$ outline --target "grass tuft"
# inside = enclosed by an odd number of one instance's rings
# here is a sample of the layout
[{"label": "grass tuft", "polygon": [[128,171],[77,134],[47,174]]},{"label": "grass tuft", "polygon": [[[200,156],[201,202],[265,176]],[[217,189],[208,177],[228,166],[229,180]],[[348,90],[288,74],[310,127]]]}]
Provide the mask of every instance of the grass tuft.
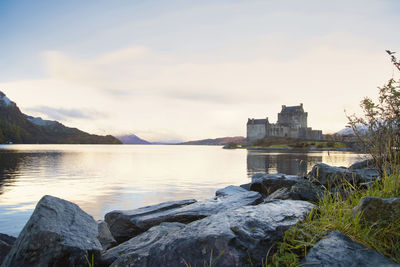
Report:
[{"label": "grass tuft", "polygon": [[400,263],[400,221],[394,218],[391,220],[381,221],[371,225],[365,222],[362,217],[353,215],[353,208],[360,202],[361,198],[367,196],[385,198],[400,197],[400,174],[395,174],[390,176],[386,175],[384,179],[377,181],[366,189],[355,189],[348,188],[346,194],[333,194],[325,193],[323,197],[319,200],[318,208],[312,211],[306,219],[289,229],[285,234],[282,242],[277,243],[277,248],[268,266],[298,266],[300,262],[314,245],[331,231],[339,231],[356,241],[363,244],[368,247],[377,251],[399,263]]}]

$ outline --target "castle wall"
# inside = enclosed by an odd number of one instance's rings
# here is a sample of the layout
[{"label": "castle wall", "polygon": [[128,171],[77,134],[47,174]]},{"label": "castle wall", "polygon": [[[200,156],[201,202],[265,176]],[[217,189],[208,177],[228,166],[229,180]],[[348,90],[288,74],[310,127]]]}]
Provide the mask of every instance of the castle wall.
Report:
[{"label": "castle wall", "polygon": [[247,127],[247,143],[251,144],[257,141],[266,137],[266,125],[264,124],[248,124]]},{"label": "castle wall", "polygon": [[284,112],[278,113],[278,120],[277,124],[281,124],[281,125],[297,127],[303,128],[307,128],[307,118],[308,114],[305,112],[300,112],[294,111],[296,112]]}]

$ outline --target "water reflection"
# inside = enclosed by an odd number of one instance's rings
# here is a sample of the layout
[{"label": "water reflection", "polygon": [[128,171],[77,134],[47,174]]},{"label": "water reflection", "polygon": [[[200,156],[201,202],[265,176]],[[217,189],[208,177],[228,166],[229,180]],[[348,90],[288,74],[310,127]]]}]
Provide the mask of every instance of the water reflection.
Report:
[{"label": "water reflection", "polygon": [[362,159],[364,155],[356,154],[348,152],[292,152],[248,151],[247,156],[247,167],[248,175],[251,176],[255,173],[282,173],[292,175],[296,175],[305,176],[315,164],[323,162],[335,166],[348,166],[354,162]]},{"label": "water reflection", "polygon": [[324,153],[307,154],[250,152],[243,150],[226,150],[219,147],[197,146],[149,146],[55,145],[12,145],[10,146],[0,146],[0,233],[17,235],[27,221],[37,202],[42,196],[48,194],[74,202],[96,219],[100,219],[109,211],[117,209],[132,209],[165,201],[193,198],[200,200],[212,197],[217,189],[230,185],[238,185],[249,182],[252,174],[256,172],[272,173],[277,172],[292,174],[304,173],[315,163],[322,161],[334,165],[343,165],[356,160],[353,154],[338,154],[333,157]]}]

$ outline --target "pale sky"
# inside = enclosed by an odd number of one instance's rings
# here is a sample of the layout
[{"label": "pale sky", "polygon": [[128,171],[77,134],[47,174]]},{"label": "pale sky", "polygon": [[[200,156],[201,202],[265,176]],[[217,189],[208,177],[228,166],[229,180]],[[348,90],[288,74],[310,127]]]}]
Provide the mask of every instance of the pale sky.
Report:
[{"label": "pale sky", "polygon": [[400,20],[400,0],[360,0],[352,1],[292,0],[170,1],[0,1],[0,89],[27,114],[60,121],[66,125],[97,134],[119,134],[132,133],[151,141],[189,140],[227,136],[245,135],[247,118],[269,118],[270,122],[275,122],[282,105],[297,105],[302,102],[308,114],[308,125],[327,133],[338,131],[346,126],[345,109],[350,113],[359,111],[358,106],[364,96],[376,97],[379,87],[392,77],[394,70],[384,49],[400,52],[400,36],[397,31]]}]

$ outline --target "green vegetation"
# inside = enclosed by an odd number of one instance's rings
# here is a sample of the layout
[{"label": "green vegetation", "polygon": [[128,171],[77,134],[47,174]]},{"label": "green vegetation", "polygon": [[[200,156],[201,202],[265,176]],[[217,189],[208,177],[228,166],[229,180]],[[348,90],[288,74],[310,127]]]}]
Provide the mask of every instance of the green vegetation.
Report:
[{"label": "green vegetation", "polygon": [[290,228],[285,234],[283,241],[277,244],[277,250],[272,258],[272,263],[268,266],[298,266],[300,261],[317,242],[330,232],[337,230],[357,241],[387,256],[400,263],[400,222],[397,217],[389,221],[382,221],[369,226],[360,216],[354,217],[352,209],[358,204],[362,197],[366,196],[370,196],[386,198],[398,197],[400,194],[400,174],[395,174],[376,182],[366,190],[355,190],[349,186],[346,198],[337,193],[333,195],[326,193],[318,203],[318,208],[312,211],[306,219],[295,226]]},{"label": "green vegetation", "polygon": [[[292,227],[285,233],[283,241],[276,245],[276,250],[268,266],[297,266],[311,248],[322,238],[330,232],[336,230],[365,245],[400,263],[400,221],[396,217],[368,224],[359,214],[355,217],[352,210],[360,201],[363,197],[368,196],[384,198],[400,197],[400,83],[391,78],[388,83],[379,89],[379,102],[375,103],[369,98],[364,98],[360,105],[364,111],[364,117],[349,116],[349,123],[355,132],[358,139],[364,146],[375,161],[382,178],[365,189],[355,188],[349,183],[342,194],[330,194],[328,190],[317,204],[317,208],[313,210],[305,220]],[[391,57],[395,67],[400,71],[400,64],[390,51],[387,51]],[[359,129],[368,129],[363,131]]]},{"label": "green vegetation", "polygon": [[[400,82],[391,78],[384,86],[379,88],[378,102],[376,104],[371,98],[366,97],[362,100],[360,105],[365,115],[359,118],[355,115],[348,116],[350,126],[358,138],[359,142],[363,145],[369,154],[375,159],[378,169],[382,175],[386,168],[396,167],[400,165]],[[395,53],[386,50],[390,56],[395,68],[400,72],[400,63],[393,54]]]},{"label": "green vegetation", "polygon": [[338,149],[347,148],[347,145],[345,143],[338,141],[308,141],[295,139],[287,138],[270,137],[270,138],[263,139],[258,141],[252,146],[247,148],[257,147],[272,148],[285,148],[287,147],[297,149],[307,149],[316,148],[323,149],[321,148],[328,149]]}]

